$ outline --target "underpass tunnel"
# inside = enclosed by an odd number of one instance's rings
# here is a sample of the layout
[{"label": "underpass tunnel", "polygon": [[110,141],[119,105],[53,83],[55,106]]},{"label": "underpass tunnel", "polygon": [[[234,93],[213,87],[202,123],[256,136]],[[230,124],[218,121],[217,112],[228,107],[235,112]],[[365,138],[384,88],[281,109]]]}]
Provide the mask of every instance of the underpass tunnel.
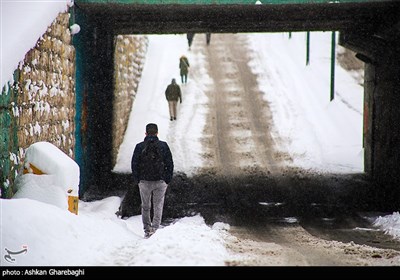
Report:
[{"label": "underpass tunnel", "polygon": [[[264,32],[319,31],[339,31],[341,45],[354,51],[365,64],[365,123],[364,121],[365,174],[374,184],[367,191],[374,191],[373,197],[377,197],[390,208],[399,204],[399,167],[397,163],[400,153],[398,145],[400,112],[396,110],[400,87],[399,51],[399,3],[390,1],[383,3],[349,3],[333,6],[325,4],[295,5],[246,6],[236,5],[229,6],[201,5],[192,6],[146,5],[112,5],[80,3],[76,2],[74,15],[75,21],[82,26],[79,36],[73,36],[77,52],[77,73],[76,77],[77,113],[76,152],[77,160],[81,168],[81,184],[82,196],[88,189],[96,189],[101,193],[106,193],[119,186],[127,187],[129,176],[112,174],[113,164],[113,133],[114,69],[115,37],[120,34],[170,34],[192,32],[199,33]],[[355,199],[360,188],[356,188],[354,195]],[[364,185],[364,180],[359,184]]]}]

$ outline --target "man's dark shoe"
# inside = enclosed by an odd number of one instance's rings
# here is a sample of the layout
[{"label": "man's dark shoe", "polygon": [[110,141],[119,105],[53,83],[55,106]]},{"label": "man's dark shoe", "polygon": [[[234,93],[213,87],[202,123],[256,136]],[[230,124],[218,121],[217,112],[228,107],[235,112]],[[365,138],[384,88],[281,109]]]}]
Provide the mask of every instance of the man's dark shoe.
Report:
[{"label": "man's dark shoe", "polygon": [[149,231],[151,232],[145,232],[144,238],[147,239],[151,237],[154,233],[154,231]]},{"label": "man's dark shoe", "polygon": [[176,120],[176,117],[174,117],[174,120]]}]

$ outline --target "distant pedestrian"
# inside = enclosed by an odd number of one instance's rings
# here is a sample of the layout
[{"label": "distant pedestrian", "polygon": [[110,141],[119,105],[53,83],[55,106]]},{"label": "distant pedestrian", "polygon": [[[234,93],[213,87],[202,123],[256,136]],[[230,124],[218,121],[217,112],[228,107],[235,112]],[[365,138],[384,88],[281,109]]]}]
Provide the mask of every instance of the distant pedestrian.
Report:
[{"label": "distant pedestrian", "polygon": [[179,100],[181,104],[182,102],[182,97],[181,90],[175,79],[172,79],[171,84],[168,85],[165,92],[165,95],[168,102],[170,118],[170,121],[176,120],[177,114],[177,104]]},{"label": "distant pedestrian", "polygon": [[206,35],[206,42],[208,46],[210,43],[211,37],[211,33],[207,32]]},{"label": "distant pedestrian", "polygon": [[[172,179],[174,166],[172,155],[169,147],[167,143],[158,139],[158,126],[153,123],[146,124],[146,136],[143,142],[138,143],[135,147],[131,162],[131,166],[134,184],[138,184],[140,192],[141,202],[141,211],[143,226],[145,234],[144,238],[149,238],[160,226],[162,219],[162,215],[165,195],[168,185]],[[151,218],[151,197],[153,204],[153,218]]]},{"label": "distant pedestrian", "polygon": [[187,33],[187,38],[189,50],[191,49],[191,47],[195,33]]},{"label": "distant pedestrian", "polygon": [[183,55],[182,55],[179,60],[179,64],[181,80],[182,84],[187,83],[187,79],[190,65],[187,57]]}]

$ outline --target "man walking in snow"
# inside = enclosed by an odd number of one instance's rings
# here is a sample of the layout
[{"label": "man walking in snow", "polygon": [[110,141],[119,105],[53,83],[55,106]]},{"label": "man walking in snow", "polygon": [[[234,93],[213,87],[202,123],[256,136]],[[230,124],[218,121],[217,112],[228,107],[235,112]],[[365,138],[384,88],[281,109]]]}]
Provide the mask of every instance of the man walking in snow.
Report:
[{"label": "man walking in snow", "polygon": [[189,50],[191,49],[191,47],[195,33],[189,32],[191,33],[187,33],[187,38]]},{"label": "man walking in snow", "polygon": [[[143,226],[145,234],[145,238],[149,238],[159,227],[161,223],[165,195],[168,185],[172,179],[174,166],[172,155],[169,147],[167,143],[158,139],[158,126],[153,123],[146,124],[146,136],[143,142],[138,143],[135,147],[131,162],[131,166],[134,183],[138,183],[141,200],[141,210]],[[150,214],[151,208],[151,197],[153,204],[153,217],[152,220]]]},{"label": "man walking in snow", "polygon": [[206,34],[206,44],[209,45],[210,43],[211,38],[211,34],[212,33],[208,32]]},{"label": "man walking in snow", "polygon": [[178,99],[182,104],[182,97],[181,90],[175,79],[172,79],[171,84],[168,85],[165,92],[165,95],[168,102],[169,107],[170,121],[176,120],[177,112],[177,107]]}]

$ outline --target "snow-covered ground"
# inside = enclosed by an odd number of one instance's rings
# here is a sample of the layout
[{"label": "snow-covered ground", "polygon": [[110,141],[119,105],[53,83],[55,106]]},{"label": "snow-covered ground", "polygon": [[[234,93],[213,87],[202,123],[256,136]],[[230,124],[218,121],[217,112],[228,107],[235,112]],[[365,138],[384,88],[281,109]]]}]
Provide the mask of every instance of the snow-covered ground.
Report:
[{"label": "snow-covered ground", "polygon": [[[135,216],[123,221],[115,215],[122,199],[118,197],[110,197],[100,201],[92,202],[79,201],[79,214],[76,215],[49,204],[29,199],[18,199],[2,200],[1,204],[2,212],[1,226],[2,230],[1,242],[2,246],[1,265],[36,266],[90,266],[94,265],[119,266],[173,266],[224,265],[224,260],[229,257],[224,245],[223,238],[229,225],[217,223],[212,227],[207,226],[201,216],[188,217],[179,220],[167,227],[160,229],[149,239],[143,239],[141,216]],[[7,249],[13,252],[21,251],[26,248],[26,253],[11,255],[13,262],[4,258]]]},{"label": "snow-covered ground", "polygon": [[[222,265],[231,257],[223,245],[229,225],[221,223],[207,226],[201,216],[187,217],[159,230],[149,239],[144,239],[140,215],[122,221],[115,214],[122,199],[118,197],[110,197],[100,201],[90,202],[79,201],[79,214],[75,215],[66,210],[39,199],[20,198],[0,201],[0,221],[1,265],[207,265]],[[336,65],[336,99],[329,103],[329,90],[330,32],[324,33],[312,33],[310,66],[305,67],[305,33],[292,34],[290,41],[287,34],[242,34],[248,38],[252,57],[250,65],[259,79],[259,84],[272,109],[275,126],[275,136],[285,140],[283,150],[288,150],[295,160],[293,165],[328,172],[358,172],[362,170],[362,89],[352,75]],[[129,172],[130,158],[135,144],[143,139],[145,124],[151,121],[159,125],[161,139],[170,142],[176,165],[176,171],[182,171],[189,174],[202,165],[200,137],[205,122],[207,98],[204,93],[205,88],[211,84],[204,63],[204,57],[187,52],[187,38],[183,35],[150,36],[148,52],[142,79],[131,115],[131,121],[115,167],[116,172]],[[45,30],[36,17],[20,15],[17,5],[23,5],[27,11],[33,11],[47,1],[1,1],[1,85],[8,81],[14,69],[23,58],[23,54],[14,55],[7,43],[12,41],[26,52],[35,45],[27,34],[42,34]],[[172,78],[179,78],[178,59],[181,54],[187,54],[192,68],[197,68],[198,76],[189,76],[189,83],[184,89],[183,102],[179,109],[180,120],[171,124],[168,119],[168,109],[164,96],[165,88]],[[400,236],[399,213],[376,219],[376,224],[389,234]],[[54,14],[65,8],[70,1],[59,1],[62,5],[47,6],[39,19],[49,25],[55,18]],[[173,137],[190,137],[193,144],[191,151],[183,151]],[[21,18],[21,24],[17,25],[5,20],[12,16]],[[45,189],[59,187],[41,181],[41,187]],[[144,115],[140,108],[150,108],[151,115]],[[150,67],[153,72],[149,77]]]}]

